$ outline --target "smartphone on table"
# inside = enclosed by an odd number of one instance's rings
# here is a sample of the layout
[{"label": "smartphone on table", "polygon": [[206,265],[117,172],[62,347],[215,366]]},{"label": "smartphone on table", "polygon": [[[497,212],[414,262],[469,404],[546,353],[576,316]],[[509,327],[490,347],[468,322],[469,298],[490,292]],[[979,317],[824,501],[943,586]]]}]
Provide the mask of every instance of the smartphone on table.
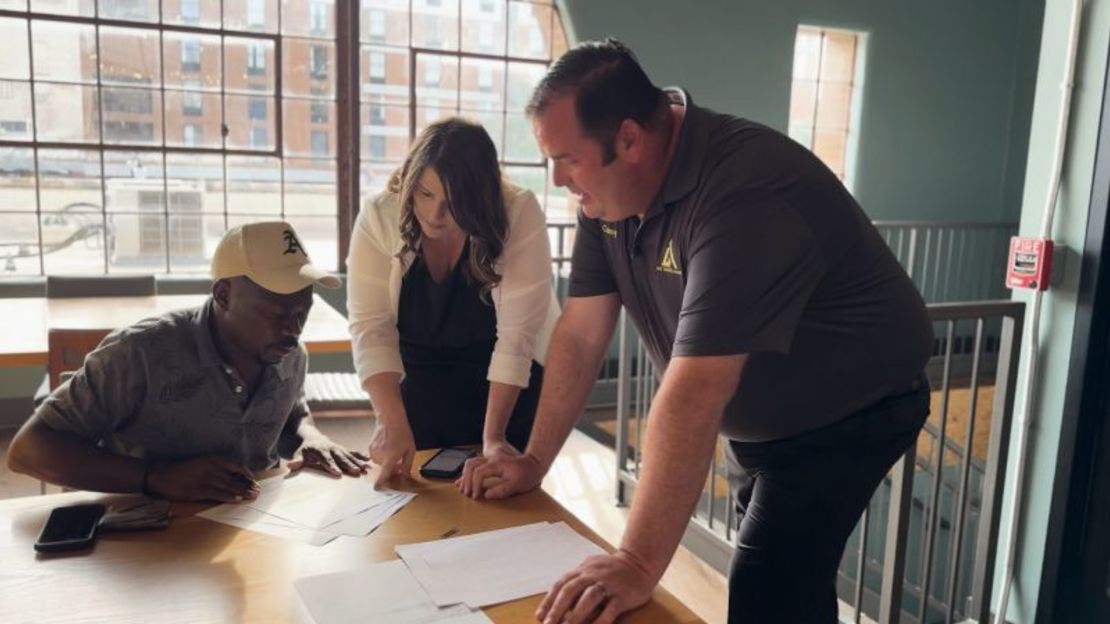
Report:
[{"label": "smartphone on table", "polygon": [[91,547],[95,541],[98,524],[106,509],[104,504],[90,503],[55,508],[51,512],[34,544],[35,550],[41,552],[55,552],[85,549]]},{"label": "smartphone on table", "polygon": [[477,451],[473,449],[461,448],[442,448],[421,466],[420,475],[426,478],[457,478],[461,473],[466,460],[476,455]]}]

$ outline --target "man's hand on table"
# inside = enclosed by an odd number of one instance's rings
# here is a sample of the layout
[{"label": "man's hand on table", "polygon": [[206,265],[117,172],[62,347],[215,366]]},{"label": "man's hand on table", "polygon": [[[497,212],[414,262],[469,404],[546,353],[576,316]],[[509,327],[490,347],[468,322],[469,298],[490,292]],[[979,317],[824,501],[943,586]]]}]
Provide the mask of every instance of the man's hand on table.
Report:
[{"label": "man's hand on table", "polygon": [[533,490],[540,485],[546,471],[541,462],[531,454],[513,455],[499,454],[493,457],[481,457],[469,459],[464,466],[463,475],[456,483],[463,494],[472,498],[500,499]]},{"label": "man's hand on table", "polygon": [[369,457],[361,453],[352,451],[341,445],[336,443],[321,433],[313,433],[304,439],[303,443],[294,456],[288,463],[288,468],[292,471],[298,470],[303,467],[315,468],[326,472],[334,476],[339,477],[345,474],[356,477],[367,473]]},{"label": "man's hand on table", "polygon": [[563,576],[547,593],[536,612],[537,619],[545,624],[592,622],[599,624],[613,623],[620,614],[646,603],[650,598],[657,581],[635,557],[624,551],[618,551],[614,554],[589,557],[575,569]]},{"label": "man's hand on table", "polygon": [[172,500],[183,501],[202,501],[237,502],[255,499],[259,494],[258,486],[249,470],[236,462],[223,457],[209,456],[174,462],[152,462],[147,469],[145,488],[147,492]]}]

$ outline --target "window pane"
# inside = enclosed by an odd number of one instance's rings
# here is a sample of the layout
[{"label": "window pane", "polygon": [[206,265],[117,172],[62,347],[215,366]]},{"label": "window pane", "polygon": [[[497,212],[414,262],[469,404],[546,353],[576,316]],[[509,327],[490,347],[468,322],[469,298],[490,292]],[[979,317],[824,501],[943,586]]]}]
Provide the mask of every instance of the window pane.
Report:
[{"label": "window pane", "polygon": [[791,106],[789,115],[790,125],[812,125],[815,121],[817,86],[816,81],[802,80],[794,80],[791,89]]},{"label": "window pane", "polygon": [[509,113],[506,123],[506,133],[504,157],[505,160],[520,162],[535,162],[542,165],[544,160],[535,142],[530,121],[526,116],[521,113],[513,114]]},{"label": "window pane", "polygon": [[523,111],[530,99],[534,88],[546,73],[546,65],[539,63],[514,63],[510,62],[508,78],[508,110]]},{"label": "window pane", "polygon": [[31,88],[28,82],[0,81],[0,139],[13,140],[31,140],[33,136],[33,130],[31,100]]},{"label": "window pane", "polygon": [[[338,266],[338,240],[336,234],[338,230],[337,220],[333,211],[332,215],[327,217],[290,215],[285,218],[293,226],[311,259],[313,264],[327,270],[336,270]],[[334,199],[331,205],[335,206]]]},{"label": "window pane", "polygon": [[4,62],[0,64],[0,78],[24,79],[30,79],[30,68],[28,44],[27,21],[23,19],[0,18],[0,58],[4,58]]},{"label": "window pane", "polygon": [[158,0],[98,0],[98,14],[100,18],[146,22],[157,22],[159,17]]},{"label": "window pane", "polygon": [[282,0],[282,13],[281,17],[282,33],[288,35],[307,36],[319,38],[334,38],[335,9],[334,0]]},{"label": "window pane", "polygon": [[360,177],[360,187],[363,202],[367,201],[386,189],[390,178],[401,166],[402,162],[387,162],[373,163],[363,160]]},{"label": "window pane", "polygon": [[105,267],[103,200],[100,170],[100,154],[94,151],[72,150],[38,150],[39,192],[42,211],[41,223],[43,243],[43,260],[47,273],[103,273]]},{"label": "window pane", "polygon": [[225,144],[228,149],[253,149],[263,151],[271,151],[275,149],[275,109],[274,98],[255,96],[246,96],[226,95],[225,100],[225,112],[228,131]]},{"label": "window pane", "polygon": [[142,89],[103,88],[101,93],[103,112],[103,138],[105,143],[114,143],[152,145],[160,145],[162,141],[162,108],[160,94],[157,90]]},{"label": "window pane", "polygon": [[218,90],[222,89],[220,47],[220,38],[216,36],[199,35],[188,33],[164,32],[165,76],[165,87],[183,87],[195,90]]},{"label": "window pane", "polygon": [[335,160],[317,159],[304,159],[286,158],[284,162],[284,211],[286,215],[305,215],[334,216],[336,212],[337,200],[336,173],[336,164]]},{"label": "window pane", "polygon": [[506,38],[506,3],[502,0],[462,0],[462,47],[464,51],[495,55],[505,54]]},{"label": "window pane", "polygon": [[64,84],[38,83],[34,85],[37,139],[41,141],[75,142],[88,143],[98,142],[99,136],[99,111],[96,87]]},{"label": "window pane", "polygon": [[462,59],[460,80],[462,86],[460,94],[460,108],[465,111],[503,111],[505,107],[504,97],[505,79],[505,62],[465,58]]},{"label": "window pane", "polygon": [[164,182],[163,163],[163,154],[156,152],[105,151],[104,155],[105,185],[108,212],[166,211],[162,195]]},{"label": "window pane", "polygon": [[165,91],[166,144],[172,146],[181,146],[219,148],[224,144],[221,130],[221,100],[219,94],[197,92]]},{"label": "window pane", "polygon": [[[575,222],[579,206],[577,202],[565,187],[556,187],[553,178],[553,170],[548,166],[547,196],[544,205],[548,221],[561,222]],[[569,242],[564,242],[563,256],[570,257],[573,243],[573,228],[566,238],[570,239],[569,244],[572,246],[566,246]],[[553,253],[557,253],[554,246]]]},{"label": "window pane", "polygon": [[362,128],[361,157],[363,161],[398,161],[406,158],[409,141],[409,111],[408,107],[378,105],[362,105],[361,120]]},{"label": "window pane", "polygon": [[544,196],[546,176],[546,168],[542,166],[532,167],[521,167],[506,167],[505,172],[510,181],[517,185],[532,191],[541,201]]},{"label": "window pane", "polygon": [[554,10],[549,6],[538,5],[531,2],[523,2],[509,1],[509,22],[512,26],[509,30],[509,43],[508,52],[510,56],[526,58],[546,59],[550,58],[551,22]]},{"label": "window pane", "polygon": [[407,46],[408,42],[409,0],[362,0],[360,15],[360,38],[362,42]]},{"label": "window pane", "polygon": [[225,66],[225,89],[230,92],[256,92],[273,93],[275,88],[274,43],[270,40],[227,37],[224,42]]},{"label": "window pane", "polygon": [[[35,172],[33,151],[29,148],[16,148],[0,147],[0,209],[7,211],[34,212],[36,208],[35,187]],[[8,251],[0,244],[0,256]],[[1,233],[0,240],[4,240]]]},{"label": "window pane", "polygon": [[820,129],[831,129],[846,130],[849,123],[851,95],[852,88],[850,84],[842,83],[820,83],[816,126]]},{"label": "window pane", "polygon": [[459,26],[458,0],[413,0],[412,31],[412,47],[448,50],[457,50]]},{"label": "window pane", "polygon": [[[335,119],[335,105],[330,102],[288,99],[283,101],[284,107],[283,119],[284,127],[283,139],[284,147],[284,154],[303,156],[328,156],[332,157],[336,154],[334,123],[328,123]],[[317,123],[314,119],[321,119]]]},{"label": "window pane", "polygon": [[360,67],[361,99],[365,102],[376,102],[386,104],[407,104],[409,100],[410,79],[409,74],[409,57],[407,51],[380,47],[362,46]]},{"label": "window pane", "polygon": [[183,273],[208,273],[214,251],[226,230],[224,226],[225,220],[224,216],[192,212],[188,213],[169,214],[168,221],[170,249],[169,250],[170,272]]},{"label": "window pane", "polygon": [[242,30],[256,32],[274,33],[277,31],[278,19],[277,0],[241,0],[229,1],[225,0],[223,4],[224,10],[224,27],[229,30]]},{"label": "window pane", "polygon": [[162,0],[162,11],[163,23],[196,26],[208,28],[219,28],[221,21],[220,10],[221,0]]},{"label": "window pane", "polygon": [[0,276],[5,277],[23,276],[40,274],[39,242],[39,216],[34,213],[0,213]]},{"label": "window pane", "polygon": [[458,57],[426,54],[417,55],[416,70],[416,94],[418,105],[424,107],[436,107],[448,109],[453,112],[458,106],[458,84],[459,61]]},{"label": "window pane", "polygon": [[143,29],[100,27],[100,68],[102,84],[142,84],[156,87],[161,84],[161,58],[157,31]]},{"label": "window pane", "polygon": [[283,54],[282,61],[284,70],[282,87],[285,94],[300,96],[311,96],[333,99],[335,92],[335,47],[334,43],[299,39],[284,39],[283,44]]},{"label": "window pane", "polygon": [[566,33],[562,21],[556,12],[552,25],[553,29],[551,43],[551,59],[554,60],[562,56],[568,50],[568,45]]},{"label": "window pane", "polygon": [[795,46],[793,74],[795,79],[808,80],[817,80],[821,50],[821,32],[811,29],[799,28],[796,39]]},{"label": "window pane", "polygon": [[95,0],[72,0],[61,2],[56,0],[52,1],[47,1],[33,0],[33,11],[42,13],[83,16],[91,17],[95,15]]},{"label": "window pane", "polygon": [[41,80],[95,84],[97,77],[95,26],[33,20],[32,26],[33,67],[36,80]]},{"label": "window pane", "polygon": [[853,78],[857,35],[850,33],[827,31],[825,35],[820,72],[820,81],[845,82],[851,82]]},{"label": "window pane", "polygon": [[843,176],[847,141],[847,132],[843,130],[827,130],[817,129],[814,134],[814,141],[813,152],[831,169],[839,176]]},{"label": "window pane", "polygon": [[282,211],[281,184],[281,160],[270,157],[236,156],[228,155],[227,160],[227,209],[229,214],[250,214],[280,216]]},{"label": "window pane", "polygon": [[[187,154],[170,152],[166,156],[167,178],[167,186],[171,188],[189,188],[199,197],[199,210],[206,213],[222,214],[224,207],[224,173],[223,168],[224,156],[217,154]],[[185,202],[194,202],[198,200],[181,197],[176,198],[172,194],[168,209],[171,214],[182,211],[192,211],[195,207]]]}]

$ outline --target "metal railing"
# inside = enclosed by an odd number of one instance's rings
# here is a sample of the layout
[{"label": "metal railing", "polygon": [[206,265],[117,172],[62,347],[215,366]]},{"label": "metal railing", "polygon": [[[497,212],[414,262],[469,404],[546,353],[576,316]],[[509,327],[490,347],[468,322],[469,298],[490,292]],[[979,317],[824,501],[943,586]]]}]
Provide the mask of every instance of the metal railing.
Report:
[{"label": "metal railing", "polygon": [[927,302],[971,301],[1007,298],[1007,292],[1004,285],[1004,268],[1010,237],[1018,232],[1017,222],[977,222],[935,223],[915,221],[875,221],[874,225],[914,282]]},{"label": "metal railing", "polygon": [[[990,596],[1007,453],[1024,306],[1018,301],[929,304],[938,339],[929,372],[933,393],[933,414],[914,447],[897,463],[879,487],[849,542],[839,570],[838,596],[854,609],[854,622],[872,619],[883,622],[989,621]],[[640,443],[658,381],[630,324],[622,313],[618,335],[619,351],[616,442],[618,503],[628,503],[635,488],[642,460]],[[723,459],[719,447],[697,507],[684,536],[684,545],[721,572],[727,572],[739,519],[734,507],[732,487],[724,477]],[[980,395],[990,395],[989,411],[980,407]],[[957,393],[965,407],[955,407]]]}]

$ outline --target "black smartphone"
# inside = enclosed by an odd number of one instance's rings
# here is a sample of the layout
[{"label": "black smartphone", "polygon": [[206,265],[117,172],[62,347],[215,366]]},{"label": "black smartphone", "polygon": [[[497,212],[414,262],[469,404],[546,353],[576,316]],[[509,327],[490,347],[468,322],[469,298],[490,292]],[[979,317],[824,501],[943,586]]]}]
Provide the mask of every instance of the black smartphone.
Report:
[{"label": "black smartphone", "polygon": [[92,503],[53,508],[34,545],[35,550],[41,552],[53,552],[75,550],[91,547],[95,541],[98,524],[106,509],[104,504]]},{"label": "black smartphone", "polygon": [[444,448],[440,450],[421,466],[420,475],[426,478],[457,478],[461,473],[466,460],[476,455],[476,450],[464,448]]}]

